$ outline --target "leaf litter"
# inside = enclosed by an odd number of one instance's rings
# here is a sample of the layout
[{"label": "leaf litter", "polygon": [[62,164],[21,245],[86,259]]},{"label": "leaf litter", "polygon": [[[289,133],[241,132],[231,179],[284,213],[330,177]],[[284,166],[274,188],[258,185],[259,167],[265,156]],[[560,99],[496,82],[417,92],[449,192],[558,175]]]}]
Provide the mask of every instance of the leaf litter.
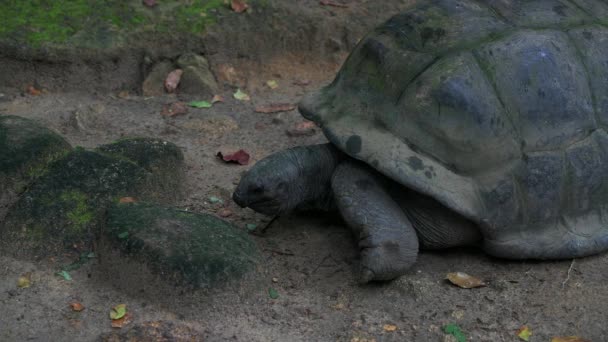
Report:
[{"label": "leaf litter", "polygon": [[164,82],[164,84],[165,88],[168,93],[174,93],[177,88],[181,80],[182,74],[183,74],[183,70],[179,69],[175,69],[168,74]]},{"label": "leaf litter", "polygon": [[529,327],[525,325],[518,330],[516,334],[521,340],[525,341],[529,341],[532,334],[532,333]]},{"label": "leaf litter", "polygon": [[233,95],[234,98],[241,101],[250,101],[251,99],[249,95],[244,92],[239,88]]},{"label": "leaf litter", "polygon": [[451,283],[459,287],[467,289],[488,286],[483,281],[466,273],[462,272],[455,272],[451,273],[448,273],[446,277]]},{"label": "leaf litter", "polygon": [[245,151],[241,149],[236,151],[232,151],[222,150],[218,151],[216,155],[225,162],[230,163],[236,163],[242,165],[247,165],[250,159],[250,155]]},{"label": "leaf litter", "polygon": [[287,103],[275,103],[271,104],[262,106],[259,106],[255,108],[255,112],[260,113],[269,113],[286,112],[294,110],[296,107],[295,105]]}]

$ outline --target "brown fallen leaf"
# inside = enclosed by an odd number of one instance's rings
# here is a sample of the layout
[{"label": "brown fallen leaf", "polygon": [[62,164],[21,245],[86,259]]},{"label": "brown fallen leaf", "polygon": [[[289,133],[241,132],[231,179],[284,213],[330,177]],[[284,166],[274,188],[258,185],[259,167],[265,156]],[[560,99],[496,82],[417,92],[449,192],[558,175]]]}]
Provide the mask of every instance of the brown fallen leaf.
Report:
[{"label": "brown fallen leaf", "polygon": [[69,304],[73,311],[79,312],[84,310],[85,307],[80,303],[78,302],[73,302]]},{"label": "brown fallen leaf", "polygon": [[302,79],[304,80],[296,80],[292,83],[295,85],[302,86],[306,86],[310,84],[311,82],[311,81],[307,79]]},{"label": "brown fallen leaf", "polygon": [[111,321],[111,326],[114,328],[121,328],[128,324],[132,321],[132,315],[130,312],[126,312],[121,318],[117,319]]},{"label": "brown fallen leaf", "polygon": [[224,97],[220,95],[214,95],[211,101],[212,104],[214,104],[218,102],[224,102]]},{"label": "brown fallen leaf", "polygon": [[295,125],[295,127],[287,130],[287,135],[292,137],[307,136],[311,136],[315,134],[316,132],[316,125],[311,121],[305,121]]},{"label": "brown fallen leaf", "polygon": [[446,277],[451,283],[460,287],[468,289],[471,288],[483,287],[487,285],[481,280],[475,277],[469,275],[463,272],[455,272],[453,273],[448,273]]},{"label": "brown fallen leaf", "polygon": [[26,89],[27,93],[34,96],[37,96],[42,94],[42,91],[36,88],[32,85],[29,85]]},{"label": "brown fallen leaf", "polygon": [[145,6],[150,7],[155,7],[157,5],[157,1],[155,0],[143,0],[142,2]]},{"label": "brown fallen leaf", "polygon": [[130,98],[130,94],[129,91],[125,90],[121,91],[120,91],[117,96],[122,99],[128,99]]},{"label": "brown fallen leaf", "polygon": [[160,115],[172,117],[175,116],[188,113],[188,108],[186,103],[184,102],[176,102],[166,105],[164,105],[162,110]]},{"label": "brown fallen leaf", "polygon": [[259,106],[255,108],[255,112],[262,113],[273,113],[290,111],[295,109],[296,107],[295,105],[287,103],[275,103],[271,104],[262,106]]},{"label": "brown fallen leaf", "polygon": [[180,82],[182,74],[183,74],[183,70],[179,69],[175,69],[168,74],[164,82],[164,84],[165,88],[168,93],[173,93],[177,88]]},{"label": "brown fallen leaf", "polygon": [[397,330],[397,326],[392,324],[387,324],[383,325],[383,330],[388,332],[392,332]]},{"label": "brown fallen leaf", "polygon": [[344,4],[336,3],[332,1],[326,0],[320,0],[320,4],[325,6],[329,6],[343,8],[348,8],[348,5]]},{"label": "brown fallen leaf", "polygon": [[138,201],[133,197],[123,197],[119,199],[119,203],[135,203]]},{"label": "brown fallen leaf", "polygon": [[241,165],[246,165],[248,164],[250,159],[250,155],[245,151],[241,149],[239,151],[233,152],[221,151],[217,152],[217,156],[224,161],[227,162],[237,163]]},{"label": "brown fallen leaf", "polygon": [[237,13],[241,13],[245,11],[249,8],[248,4],[241,0],[232,0],[231,3],[231,7],[233,11]]},{"label": "brown fallen leaf", "polygon": [[551,340],[551,342],[591,342],[590,340],[584,339],[580,337],[574,336],[566,336],[564,337],[553,337]]},{"label": "brown fallen leaf", "polygon": [[223,218],[224,218],[228,217],[232,215],[232,211],[230,209],[226,208],[222,208],[222,209],[218,211],[218,215]]}]

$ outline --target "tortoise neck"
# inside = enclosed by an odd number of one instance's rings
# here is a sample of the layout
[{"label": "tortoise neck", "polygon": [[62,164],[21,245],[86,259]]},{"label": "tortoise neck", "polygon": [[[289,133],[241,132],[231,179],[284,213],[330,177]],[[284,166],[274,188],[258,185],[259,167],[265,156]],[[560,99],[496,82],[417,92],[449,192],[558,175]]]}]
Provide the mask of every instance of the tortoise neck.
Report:
[{"label": "tortoise neck", "polygon": [[291,193],[294,199],[298,197],[298,202],[295,206],[295,210],[308,210],[312,209],[329,210],[333,209],[333,202],[330,183],[335,169],[343,157],[341,153],[331,144],[322,144],[318,145],[301,146],[292,149],[292,158],[298,170],[298,177],[290,186]]}]

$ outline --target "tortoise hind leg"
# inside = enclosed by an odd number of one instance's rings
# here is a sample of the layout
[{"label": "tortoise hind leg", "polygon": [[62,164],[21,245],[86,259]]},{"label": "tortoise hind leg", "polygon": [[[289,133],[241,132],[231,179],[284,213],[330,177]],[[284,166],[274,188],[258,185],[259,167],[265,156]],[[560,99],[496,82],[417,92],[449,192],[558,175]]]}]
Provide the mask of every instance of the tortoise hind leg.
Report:
[{"label": "tortoise hind leg", "polygon": [[409,267],[415,262],[418,252],[418,240],[414,229],[406,216],[399,206],[391,197],[384,187],[383,177],[364,164],[348,161],[338,166],[332,178],[332,188],[337,206],[347,224],[349,225],[358,240],[361,255],[360,274],[360,281],[364,283],[374,280],[390,280],[404,274]]},{"label": "tortoise hind leg", "polygon": [[478,226],[476,224],[444,206],[433,198],[429,197],[395,184],[395,186],[390,187],[392,196],[397,201],[416,230],[420,243],[420,249],[440,249],[463,246],[479,246],[482,240],[482,236]]}]

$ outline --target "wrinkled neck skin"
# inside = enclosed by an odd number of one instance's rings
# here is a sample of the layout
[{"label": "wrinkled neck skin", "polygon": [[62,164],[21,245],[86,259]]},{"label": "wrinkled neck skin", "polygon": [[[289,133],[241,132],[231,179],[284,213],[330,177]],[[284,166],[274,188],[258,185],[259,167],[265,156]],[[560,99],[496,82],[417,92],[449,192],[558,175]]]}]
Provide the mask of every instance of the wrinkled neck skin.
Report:
[{"label": "wrinkled neck skin", "polygon": [[331,144],[324,144],[320,145],[300,146],[285,151],[290,164],[296,169],[296,176],[290,178],[294,180],[288,184],[289,202],[288,207],[295,211],[312,210],[323,210],[327,211],[334,210],[333,197],[330,184],[332,176],[336,167],[345,156]]}]

